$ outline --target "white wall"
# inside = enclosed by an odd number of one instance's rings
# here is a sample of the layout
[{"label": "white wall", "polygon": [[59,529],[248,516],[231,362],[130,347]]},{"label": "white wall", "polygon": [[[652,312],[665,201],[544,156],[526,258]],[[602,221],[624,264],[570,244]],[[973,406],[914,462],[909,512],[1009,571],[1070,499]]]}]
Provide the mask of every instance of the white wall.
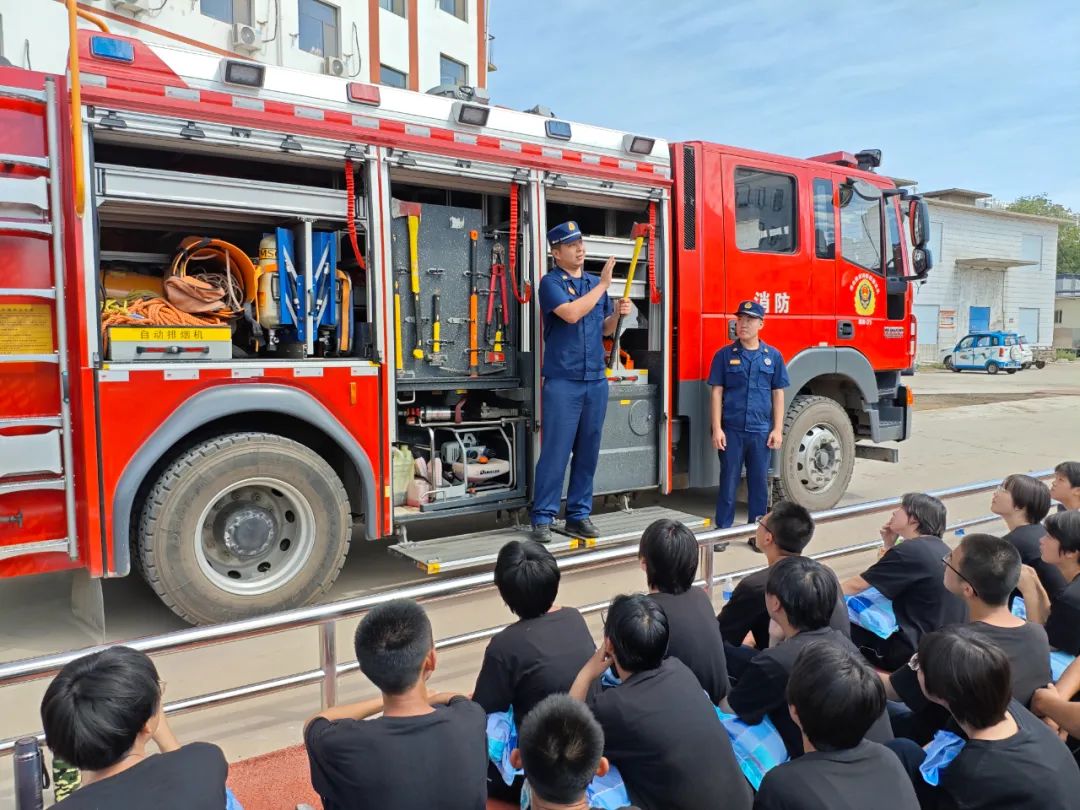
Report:
[{"label": "white wall", "polygon": [[[940,228],[940,251],[935,243],[934,266],[926,283],[917,287],[915,303],[922,306],[936,305],[942,310],[956,310],[955,328],[939,328],[939,347],[950,348],[968,329],[969,306],[986,306],[991,308],[991,328],[1019,330],[1019,308],[1025,307],[1039,308],[1039,336],[1027,336],[1038,345],[1050,345],[1053,339],[1054,289],[1057,229],[1054,224],[972,207],[959,208],[937,204],[928,199],[935,242]],[[980,257],[999,258],[1025,258],[1025,251],[1040,262],[1035,266],[1015,267],[1005,271],[965,269],[956,267],[956,260]]]}]

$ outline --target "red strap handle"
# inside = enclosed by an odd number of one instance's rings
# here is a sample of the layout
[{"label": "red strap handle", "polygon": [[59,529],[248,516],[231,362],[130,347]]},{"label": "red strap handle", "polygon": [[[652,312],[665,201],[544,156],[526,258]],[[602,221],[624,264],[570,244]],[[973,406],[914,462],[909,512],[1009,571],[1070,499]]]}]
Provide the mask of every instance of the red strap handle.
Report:
[{"label": "red strap handle", "polygon": [[366,271],[366,264],[358,246],[356,226],[355,193],[355,185],[353,163],[348,157],[345,162],[345,177],[347,193],[347,219],[348,233],[353,252],[360,268]]},{"label": "red strap handle", "polygon": [[532,288],[530,284],[525,284],[524,294],[519,293],[518,281],[516,271],[516,262],[518,231],[518,208],[519,204],[517,184],[512,182],[509,196],[510,200],[509,249],[507,265],[514,297],[520,305],[531,301],[532,293]]},{"label": "red strap handle", "polygon": [[650,299],[652,304],[656,304],[660,303],[661,297],[660,289],[656,286],[656,280],[655,276],[656,270],[656,204],[654,200],[649,203],[649,248],[647,265],[648,273],[648,280],[650,291]]}]

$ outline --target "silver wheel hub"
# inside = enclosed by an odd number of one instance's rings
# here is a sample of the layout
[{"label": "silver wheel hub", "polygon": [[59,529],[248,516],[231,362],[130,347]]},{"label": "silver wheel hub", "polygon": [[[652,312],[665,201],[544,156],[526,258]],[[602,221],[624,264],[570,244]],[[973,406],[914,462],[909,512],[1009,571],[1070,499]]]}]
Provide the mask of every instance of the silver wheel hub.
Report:
[{"label": "silver wheel hub", "polygon": [[196,559],[201,571],[216,587],[234,595],[257,596],[278,589],[294,578],[309,560],[315,543],[316,523],[314,511],[306,497],[291,484],[276,478],[261,477],[242,480],[229,485],[212,497],[201,514],[193,540]]},{"label": "silver wheel hub", "polygon": [[795,460],[800,481],[807,490],[814,492],[821,491],[828,488],[836,478],[840,470],[843,458],[841,441],[828,425],[818,424],[809,429],[800,441]]}]

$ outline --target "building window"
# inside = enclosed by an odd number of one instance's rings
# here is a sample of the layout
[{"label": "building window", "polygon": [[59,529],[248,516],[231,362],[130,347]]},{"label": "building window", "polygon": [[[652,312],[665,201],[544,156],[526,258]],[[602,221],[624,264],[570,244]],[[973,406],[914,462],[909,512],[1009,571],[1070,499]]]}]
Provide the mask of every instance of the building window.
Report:
[{"label": "building window", "polygon": [[252,5],[251,0],[200,0],[200,12],[204,15],[231,24],[241,23],[252,26]]},{"label": "building window", "polygon": [[1056,309],[1054,316],[1054,324],[1063,324],[1063,309]]},{"label": "building window", "polygon": [[468,86],[468,66],[444,55],[440,55],[440,83],[445,85]]},{"label": "building window", "polygon": [[1043,245],[1041,236],[1037,234],[1022,234],[1021,258],[1027,261],[1035,262],[1030,267],[1035,270],[1041,269],[1042,249]]},{"label": "building window", "polygon": [[816,178],[813,182],[815,225],[815,255],[820,258],[831,259],[835,258],[835,216],[833,196],[833,183],[827,179]]},{"label": "building window", "polygon": [[852,189],[850,194],[841,193],[841,248],[843,259],[857,266],[878,273],[882,272],[881,247],[881,196],[875,196],[868,198],[859,193],[857,187]]},{"label": "building window", "polygon": [[464,21],[467,21],[467,0],[439,0],[439,7],[444,11]]},{"label": "building window", "polygon": [[943,223],[931,221],[930,226],[930,243],[931,253],[935,266],[940,266],[943,261]]},{"label": "building window", "polygon": [[338,9],[320,0],[299,0],[299,46],[301,50],[321,57],[335,56],[340,56]]},{"label": "building window", "polygon": [[749,252],[794,253],[796,244],[795,233],[796,214],[795,193],[795,179],[790,176],[746,168],[736,168],[734,177],[736,218],[736,247],[740,250]]},{"label": "building window", "polygon": [[399,16],[403,17],[407,17],[406,6],[406,0],[379,0],[381,8],[389,11]]},{"label": "building window", "polygon": [[380,65],[380,74],[379,81],[382,85],[404,89],[407,89],[408,77],[406,73],[397,70],[384,65]]}]

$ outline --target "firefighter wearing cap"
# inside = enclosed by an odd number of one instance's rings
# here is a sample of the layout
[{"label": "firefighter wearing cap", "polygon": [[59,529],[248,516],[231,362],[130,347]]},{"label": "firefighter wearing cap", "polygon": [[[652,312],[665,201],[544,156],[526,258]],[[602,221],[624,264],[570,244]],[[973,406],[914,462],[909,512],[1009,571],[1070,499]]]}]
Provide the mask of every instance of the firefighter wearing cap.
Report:
[{"label": "firefighter wearing cap", "polygon": [[713,359],[707,383],[712,386],[711,407],[712,440],[720,455],[720,476],[715,519],[717,528],[729,528],[734,522],[735,497],[742,470],[746,469],[748,501],[748,523],[753,523],[766,513],[768,506],[768,470],[771,450],[781,447],[784,412],[784,390],[790,383],[784,361],[779,352],[759,339],[758,335],[764,323],[764,308],[756,301],[742,301],[735,312],[737,341],[718,350]]},{"label": "firefighter wearing cap", "polygon": [[538,285],[538,297],[543,319],[542,445],[535,473],[532,521],[534,539],[545,543],[551,540],[551,527],[557,515],[568,461],[570,472],[566,504],[566,532],[578,537],[594,538],[600,535],[591,521],[593,480],[598,460],[603,423],[609,398],[603,337],[614,333],[619,313],[630,314],[631,302],[620,300],[617,311],[607,294],[616,260],[608,258],[599,277],[584,272],[585,251],[578,223],[571,221],[556,226],[547,233],[554,264]]}]

